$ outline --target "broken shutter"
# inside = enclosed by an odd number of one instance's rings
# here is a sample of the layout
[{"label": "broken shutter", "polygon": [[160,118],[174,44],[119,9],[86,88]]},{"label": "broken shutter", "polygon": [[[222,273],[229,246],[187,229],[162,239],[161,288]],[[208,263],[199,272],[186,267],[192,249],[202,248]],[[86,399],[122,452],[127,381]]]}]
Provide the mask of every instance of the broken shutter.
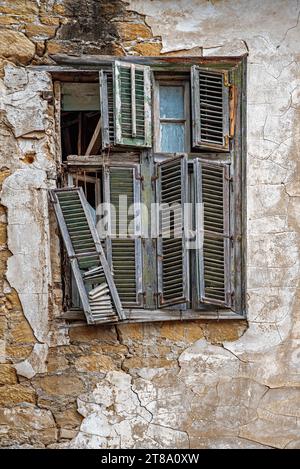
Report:
[{"label": "broken shutter", "polygon": [[159,307],[185,303],[188,301],[189,288],[188,279],[188,258],[186,246],[185,231],[185,204],[187,201],[187,160],[185,156],[158,164],[157,195],[159,206],[159,212],[158,217],[159,229],[157,245],[158,269],[158,283]]},{"label": "broken shutter", "polygon": [[141,65],[115,61],[113,70],[114,92],[114,113],[115,135],[115,145],[122,145],[144,147],[151,147],[151,98],[150,75],[150,67]]},{"label": "broken shutter", "polygon": [[101,70],[99,74],[100,92],[100,102],[101,124],[102,144],[102,148],[106,148],[114,145],[115,136],[114,125],[114,102],[113,79],[113,75],[112,70],[108,71]]},{"label": "broken shutter", "polygon": [[206,303],[230,307],[231,303],[230,270],[231,238],[230,240],[230,217],[229,164],[216,163],[208,163],[195,160],[195,167],[196,203],[202,204],[200,210],[196,208],[196,217],[197,235],[200,240],[198,245],[197,266],[198,282],[197,280],[198,296],[200,303]]},{"label": "broken shutter", "polygon": [[133,306],[141,306],[143,301],[142,290],[142,269],[140,211],[140,179],[137,167],[105,167],[105,194],[106,202],[110,203],[112,207],[110,213],[110,237],[106,239],[107,245],[107,251],[109,254],[109,260],[114,276],[115,283],[119,293],[122,303],[128,307]]},{"label": "broken shutter", "polygon": [[193,147],[222,150],[229,150],[229,93],[228,72],[207,70],[197,66],[193,66],[191,70],[192,109],[192,121]]},{"label": "broken shutter", "polygon": [[69,188],[65,189],[56,189],[50,190],[50,199],[53,204],[60,229],[65,245],[80,297],[85,315],[89,324],[93,324],[116,321],[125,317],[120,301],[119,296],[99,239],[91,213],[88,207],[86,199],[81,188]]}]

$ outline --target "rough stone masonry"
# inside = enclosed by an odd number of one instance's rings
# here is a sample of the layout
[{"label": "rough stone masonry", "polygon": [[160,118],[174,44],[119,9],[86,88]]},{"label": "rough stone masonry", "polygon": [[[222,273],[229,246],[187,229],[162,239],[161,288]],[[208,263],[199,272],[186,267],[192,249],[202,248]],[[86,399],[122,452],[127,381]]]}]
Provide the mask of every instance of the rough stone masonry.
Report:
[{"label": "rough stone masonry", "polygon": [[[296,0],[131,0],[126,2],[119,0],[5,0],[0,3],[0,181],[1,187],[0,236],[0,444],[5,447],[64,448],[300,448],[300,311],[299,307],[300,135],[300,3]],[[51,63],[51,54],[166,55],[199,55],[206,56],[240,55],[248,52],[247,93],[248,97],[247,208],[247,321],[204,321],[113,326],[72,326],[61,319],[62,284],[58,233],[53,215],[48,213],[47,189],[55,186],[60,165],[53,104],[44,98],[53,88],[50,74],[33,69],[34,65]]]}]

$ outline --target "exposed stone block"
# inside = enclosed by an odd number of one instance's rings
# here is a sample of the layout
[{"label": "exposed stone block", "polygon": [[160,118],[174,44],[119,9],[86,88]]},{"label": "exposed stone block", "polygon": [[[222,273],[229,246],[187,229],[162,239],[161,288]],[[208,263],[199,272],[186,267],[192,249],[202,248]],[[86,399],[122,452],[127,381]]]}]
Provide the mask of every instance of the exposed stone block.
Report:
[{"label": "exposed stone block", "polygon": [[28,64],[32,60],[35,53],[35,46],[22,32],[5,29],[2,28],[0,38],[0,56],[4,57],[14,62],[18,62],[22,64]]},{"label": "exposed stone block", "polygon": [[11,384],[16,384],[17,382],[16,372],[15,371],[12,365],[8,364],[0,364],[0,385]]}]

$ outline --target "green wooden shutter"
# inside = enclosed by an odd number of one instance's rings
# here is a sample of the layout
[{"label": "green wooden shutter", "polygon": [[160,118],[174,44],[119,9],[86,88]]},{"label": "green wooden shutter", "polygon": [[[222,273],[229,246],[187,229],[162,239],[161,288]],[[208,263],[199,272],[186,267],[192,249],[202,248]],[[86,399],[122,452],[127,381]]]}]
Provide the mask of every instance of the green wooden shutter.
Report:
[{"label": "green wooden shutter", "polygon": [[113,69],[114,95],[114,105],[115,145],[121,145],[143,147],[151,147],[151,97],[150,74],[150,67],[141,65],[115,61]]},{"label": "green wooden shutter", "polygon": [[216,162],[208,163],[196,160],[195,165],[196,202],[200,204],[200,210],[196,210],[196,217],[197,235],[200,240],[198,244],[197,269],[198,280],[197,285],[200,303],[206,303],[231,307],[231,287],[230,276],[231,256],[230,221],[230,214],[229,165]]},{"label": "green wooden shutter", "polygon": [[188,302],[189,292],[188,269],[188,259],[184,229],[185,225],[185,203],[187,203],[187,160],[185,156],[158,164],[157,195],[157,199],[160,207],[158,216],[159,232],[157,243],[157,256],[159,307],[178,304],[182,304]]},{"label": "green wooden shutter", "polygon": [[67,188],[65,189],[56,189],[50,190],[50,199],[54,207],[58,223],[65,245],[80,297],[85,315],[89,324],[94,324],[117,321],[119,319],[125,319],[125,317],[116,287],[105,256],[84,194],[81,188]]},{"label": "green wooden shutter", "polygon": [[229,150],[229,125],[230,121],[229,110],[229,95],[228,72],[207,70],[198,66],[192,66],[191,71],[192,111],[192,123],[193,147],[198,148],[225,150]]},{"label": "green wooden shutter", "polygon": [[103,149],[114,145],[115,138],[114,121],[114,99],[113,78],[113,74],[112,70],[108,71],[101,70],[99,73],[100,95],[100,102],[101,124],[102,146]]},{"label": "green wooden shutter", "polygon": [[[113,226],[113,221],[112,214],[110,214],[109,230],[111,234],[107,239],[107,251],[116,286],[118,290],[122,303],[127,307],[142,306],[143,302],[142,287],[142,261],[140,214],[140,180],[138,172],[138,166],[134,167],[106,167],[104,176],[105,180],[105,200],[113,206],[112,210],[115,212],[115,226]],[[120,205],[120,197],[126,197],[126,205]]]}]

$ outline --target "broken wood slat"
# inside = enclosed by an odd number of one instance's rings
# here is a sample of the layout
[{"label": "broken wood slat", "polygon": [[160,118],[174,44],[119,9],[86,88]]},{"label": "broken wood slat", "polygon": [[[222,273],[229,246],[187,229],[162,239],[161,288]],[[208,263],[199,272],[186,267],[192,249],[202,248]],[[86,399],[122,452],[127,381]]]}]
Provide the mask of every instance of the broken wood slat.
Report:
[{"label": "broken wood slat", "polygon": [[[106,308],[106,317],[101,313],[101,322],[111,322],[120,319],[126,319],[113,278],[110,270],[97,232],[84,194],[81,188],[67,188],[65,189],[53,189],[49,191],[50,195],[50,199],[53,204],[60,229],[66,248],[80,297],[87,320],[88,324],[94,324],[99,322],[100,318],[98,309],[100,297],[97,297],[97,305],[93,304],[93,294],[100,291],[98,287],[104,283],[108,288],[104,289],[105,295],[103,298]],[[70,218],[70,206],[75,204],[81,208],[81,215],[85,220],[84,227],[78,226],[74,228],[74,221],[78,217],[77,212]],[[96,272],[98,275],[103,272],[103,277],[100,285],[98,280],[90,286],[95,287],[90,290],[92,297],[89,297],[85,277]],[[83,229],[89,241],[89,249],[83,253],[79,245],[75,243]]]},{"label": "broken wood slat", "polygon": [[93,155],[97,154],[97,153],[100,148],[100,144],[101,144],[100,140],[101,120],[100,118],[99,120],[96,127],[92,137],[85,153],[85,156]]}]

